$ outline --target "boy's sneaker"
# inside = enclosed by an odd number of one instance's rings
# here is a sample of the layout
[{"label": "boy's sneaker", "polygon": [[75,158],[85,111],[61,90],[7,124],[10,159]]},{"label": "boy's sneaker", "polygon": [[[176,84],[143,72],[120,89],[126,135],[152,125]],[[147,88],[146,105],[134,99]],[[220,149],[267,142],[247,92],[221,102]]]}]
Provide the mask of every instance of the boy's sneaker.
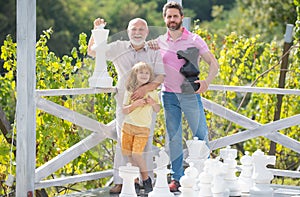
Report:
[{"label": "boy's sneaker", "polygon": [[139,195],[140,193],[140,184],[136,182],[134,183],[136,194]]},{"label": "boy's sneaker", "polygon": [[179,189],[180,185],[179,181],[175,180],[172,180],[170,184],[169,183],[169,188],[171,192],[179,192]]},{"label": "boy's sneaker", "polygon": [[147,194],[151,192],[152,191],[153,191],[152,181],[150,177],[148,177],[148,179],[144,181],[143,182],[144,190],[145,192],[143,193]]}]

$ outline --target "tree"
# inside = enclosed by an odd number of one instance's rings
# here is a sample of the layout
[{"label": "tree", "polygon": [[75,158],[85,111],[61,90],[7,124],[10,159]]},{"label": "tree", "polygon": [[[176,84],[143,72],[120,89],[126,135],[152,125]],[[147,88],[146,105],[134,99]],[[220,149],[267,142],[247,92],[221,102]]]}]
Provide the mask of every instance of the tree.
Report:
[{"label": "tree", "polygon": [[[108,23],[107,27],[111,30],[111,34],[126,30],[127,22],[134,17],[138,17],[145,18],[148,22],[150,26],[164,26],[162,18],[162,6],[167,2],[164,0],[153,0],[149,1],[145,0],[135,0],[131,1],[127,0],[122,1],[114,0],[104,0],[100,1],[96,0],[85,1],[75,0],[70,0],[66,1],[60,0],[53,1],[49,0],[37,0],[37,38],[45,29],[52,28],[54,32],[55,32],[48,44],[51,50],[60,56],[68,53],[72,48],[72,47],[77,45],[77,35],[83,32],[89,36],[91,34],[90,30],[93,28],[92,23],[95,18],[102,17],[106,19]],[[215,4],[222,4],[225,8],[230,8],[234,0],[204,0],[206,1],[200,0],[183,0],[183,4],[185,8],[185,14],[194,19],[199,18],[204,21],[210,19],[211,6]],[[0,0],[0,17],[1,21],[0,34],[0,43],[2,43],[5,38],[9,33],[15,41],[16,37],[16,1],[12,1]]]},{"label": "tree", "polygon": [[208,29],[212,32],[217,33],[220,37],[228,32],[235,32],[242,35],[253,36],[260,34],[260,39],[266,41],[264,42],[269,42],[274,39],[281,40],[285,31],[286,24],[295,24],[296,18],[296,8],[292,0],[283,1],[279,0],[259,1],[261,0],[237,0],[236,6],[233,10],[221,12],[217,15],[213,21],[209,23],[205,22],[200,25],[204,28]]}]

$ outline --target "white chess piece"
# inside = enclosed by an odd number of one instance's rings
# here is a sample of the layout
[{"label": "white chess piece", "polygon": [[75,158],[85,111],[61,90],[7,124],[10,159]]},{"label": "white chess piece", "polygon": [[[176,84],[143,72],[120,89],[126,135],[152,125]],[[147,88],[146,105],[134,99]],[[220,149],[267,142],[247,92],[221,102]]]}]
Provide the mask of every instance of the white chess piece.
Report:
[{"label": "white chess piece", "polygon": [[238,181],[238,177],[236,176],[237,168],[237,162],[235,159],[237,156],[237,150],[235,149],[233,149],[229,146],[227,146],[227,147],[220,150],[220,157],[223,159],[224,163],[228,165],[227,173],[225,177],[226,184],[230,191],[230,196],[241,196],[240,186]]},{"label": "white chess piece", "polygon": [[171,173],[169,172],[171,171],[167,169],[167,166],[169,163],[170,162],[168,154],[165,152],[164,148],[162,148],[159,153],[159,156],[155,156],[155,159],[156,167],[154,170],[154,172],[157,176],[153,190],[153,191],[148,194],[148,197],[174,197],[174,194],[170,192],[170,191],[167,180],[167,174]]},{"label": "white chess piece", "polygon": [[[203,170],[204,166],[204,162],[208,159],[210,152],[210,150],[206,144],[206,142],[202,140],[198,140],[198,137],[194,137],[193,140],[187,140],[186,143],[188,150],[188,157],[184,160],[188,163],[193,163],[195,168],[197,168],[198,173],[197,178],[199,175]],[[198,179],[196,179],[197,185],[196,183],[194,189],[198,191],[199,190],[198,183],[201,181]]]},{"label": "white chess piece", "polygon": [[206,142],[202,140],[198,140],[198,137],[194,137],[193,140],[187,140],[186,143],[188,150],[188,156],[185,161],[188,163],[192,163],[195,165],[193,166],[197,168],[199,174],[203,171],[204,163],[206,159],[208,159],[210,152],[210,150],[206,144]]},{"label": "white chess piece", "polygon": [[196,190],[195,192],[194,188],[196,181],[196,179],[198,175],[198,171],[197,168],[195,168],[193,163],[189,163],[189,167],[186,168],[184,172],[184,176],[181,177],[179,181],[181,186],[179,189],[181,192],[180,196],[178,197],[196,197],[197,195]]},{"label": "white chess piece", "polygon": [[273,190],[269,185],[274,176],[273,175],[267,168],[266,166],[269,164],[275,165],[276,160],[276,156],[272,156],[264,155],[264,154],[259,148],[258,150],[254,152],[252,156],[254,165],[253,178],[255,183],[253,187],[250,190],[250,195],[254,197],[262,196],[267,197],[272,197],[273,195]]},{"label": "white chess piece", "polygon": [[244,156],[242,156],[240,160],[242,165],[241,166],[241,172],[239,178],[238,178],[242,194],[243,193],[249,193],[251,188],[253,187],[254,182],[252,178],[253,170],[253,160],[251,156],[250,156],[248,151],[246,151]]},{"label": "white chess piece", "polygon": [[228,164],[227,164],[220,162],[218,158],[214,159],[211,159],[211,162],[212,161],[210,166],[211,170],[210,170],[213,176],[211,191],[212,191],[213,197],[229,197],[230,190],[227,187],[225,179],[225,175],[227,174]]},{"label": "white chess piece", "polygon": [[139,168],[135,166],[132,166],[131,163],[127,163],[127,165],[125,166],[120,166],[119,169],[119,175],[123,180],[123,184],[121,192],[119,196],[120,197],[137,197],[137,196],[134,185],[134,180],[139,177]]},{"label": "white chess piece", "polygon": [[95,42],[92,47],[92,50],[96,52],[96,56],[95,59],[96,61],[94,70],[93,74],[89,79],[89,86],[92,87],[100,87],[105,88],[112,87],[112,84],[113,80],[109,75],[107,71],[107,66],[105,53],[107,48],[107,40],[109,32],[109,30],[105,29],[103,24],[96,29],[93,29],[92,32],[93,37]]},{"label": "white chess piece", "polygon": [[200,188],[198,197],[212,197],[212,193],[211,189],[212,185],[213,176],[210,172],[211,159],[207,159],[204,163],[204,167],[203,171],[199,174],[199,179],[200,181],[198,185],[199,188],[199,190]]}]

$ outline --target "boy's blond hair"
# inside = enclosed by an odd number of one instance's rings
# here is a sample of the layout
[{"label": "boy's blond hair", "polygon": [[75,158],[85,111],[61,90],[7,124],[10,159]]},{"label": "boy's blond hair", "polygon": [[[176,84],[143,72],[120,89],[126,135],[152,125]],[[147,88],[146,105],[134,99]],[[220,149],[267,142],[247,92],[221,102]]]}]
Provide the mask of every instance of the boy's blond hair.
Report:
[{"label": "boy's blond hair", "polygon": [[153,70],[151,66],[144,62],[137,62],[132,68],[130,72],[130,74],[126,82],[126,87],[127,91],[133,92],[134,91],[138,88],[137,73],[142,69],[148,69],[150,72],[150,76],[148,84],[154,80],[154,74]]}]

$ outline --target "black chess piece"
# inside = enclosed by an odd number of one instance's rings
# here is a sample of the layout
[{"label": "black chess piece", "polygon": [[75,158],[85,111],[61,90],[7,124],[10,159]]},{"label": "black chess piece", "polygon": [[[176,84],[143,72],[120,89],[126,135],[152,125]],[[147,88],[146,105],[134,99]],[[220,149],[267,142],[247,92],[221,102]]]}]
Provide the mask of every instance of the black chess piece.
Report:
[{"label": "black chess piece", "polygon": [[199,80],[198,76],[200,73],[198,65],[198,63],[199,49],[195,47],[190,47],[185,50],[181,50],[177,51],[177,55],[178,59],[183,59],[187,62],[180,68],[180,72],[185,78],[181,86],[182,93],[193,93],[199,89],[200,88],[200,84],[198,83],[194,83],[194,81]]}]

